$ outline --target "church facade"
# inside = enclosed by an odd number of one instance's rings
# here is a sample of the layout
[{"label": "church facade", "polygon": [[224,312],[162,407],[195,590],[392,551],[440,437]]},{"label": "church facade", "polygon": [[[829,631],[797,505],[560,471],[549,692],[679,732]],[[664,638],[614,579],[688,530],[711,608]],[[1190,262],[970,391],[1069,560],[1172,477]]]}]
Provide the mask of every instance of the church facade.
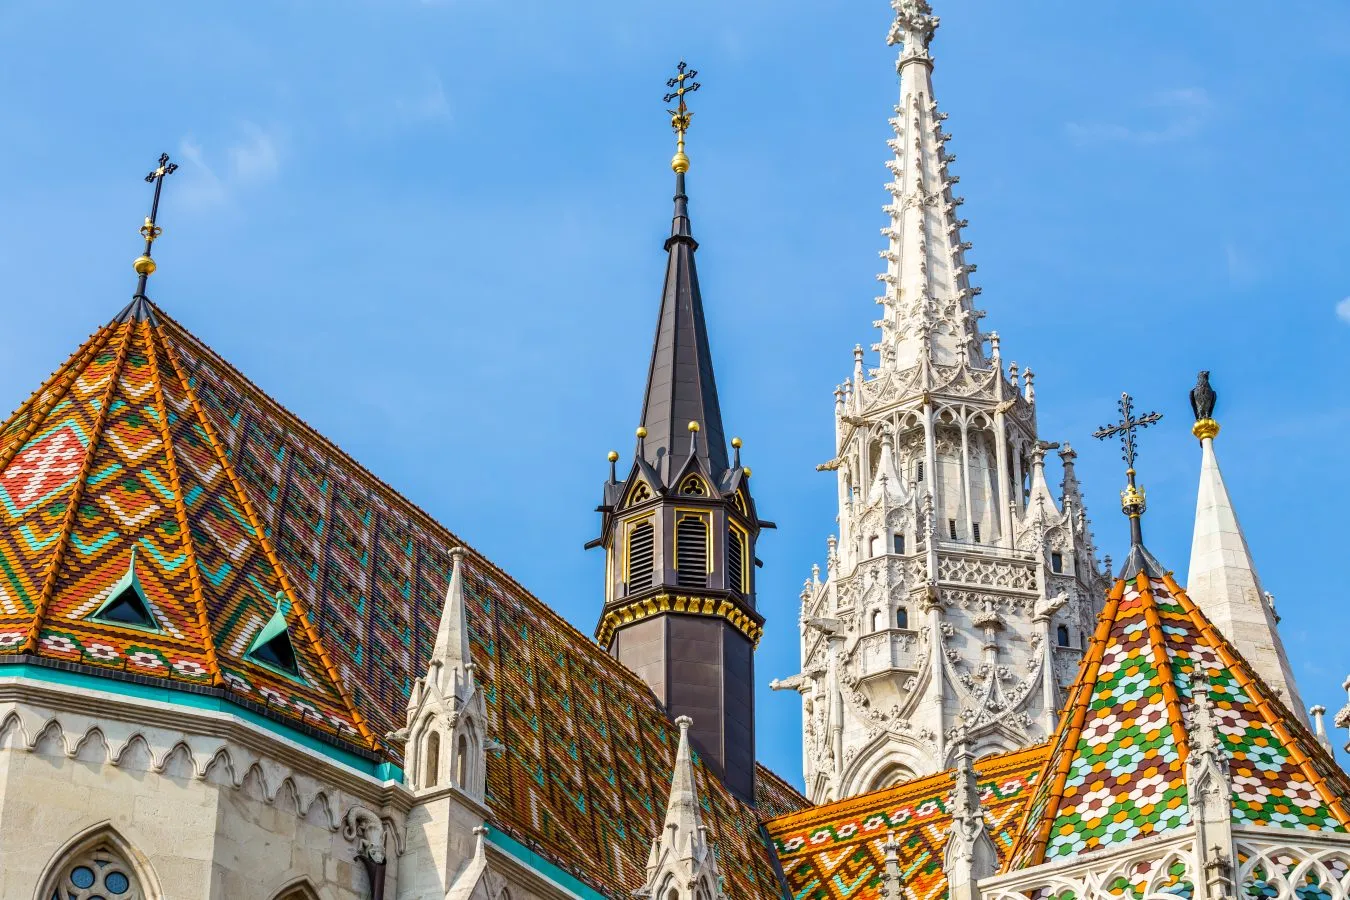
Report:
[{"label": "church facade", "polygon": [[682,65],[672,82],[674,206],[656,333],[632,460],[611,454],[594,548],[606,557],[595,634],[585,636],[453,533],[301,421],[149,299],[160,192],[175,167],[161,157],[133,301],[92,334],[0,428],[0,900],[512,900],[580,898],[863,900],[1051,900],[1350,896],[1350,778],[1335,762],[1320,706],[1304,712],[1276,622],[1218,465],[1215,394],[1204,375],[1192,395],[1201,476],[1186,587],[1144,546],[1145,499],[1132,464],[1134,430],[1146,423],[1122,404],[1132,539],[1118,577],[1093,542],[1069,443],[1048,443],[1038,429],[1035,374],[1010,362],[977,306],[929,50],[939,23],[926,0],[892,0],[901,94],[894,113],[878,339],[835,393],[832,471],[838,483],[839,528],[801,593],[801,670],[773,684],[801,695],[805,795],[755,759],[755,649],[765,624],[756,593],[756,545],[766,529],[739,442],[724,431],[695,255],[685,138],[696,74]]}]

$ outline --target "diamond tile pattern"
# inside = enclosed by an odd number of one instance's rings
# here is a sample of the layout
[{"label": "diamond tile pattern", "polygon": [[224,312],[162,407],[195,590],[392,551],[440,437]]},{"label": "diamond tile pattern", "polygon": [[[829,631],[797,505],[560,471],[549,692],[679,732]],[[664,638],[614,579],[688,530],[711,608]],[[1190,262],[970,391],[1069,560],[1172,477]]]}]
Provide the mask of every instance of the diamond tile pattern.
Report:
[{"label": "diamond tile pattern", "polygon": [[1111,593],[1067,706],[1008,868],[1022,868],[1169,832],[1190,824],[1184,766],[1192,673],[1206,672],[1233,785],[1234,822],[1345,832],[1350,824],[1350,783],[1312,736],[1275,698],[1170,576],[1152,577],[1142,573],[1136,579],[1118,581]]}]

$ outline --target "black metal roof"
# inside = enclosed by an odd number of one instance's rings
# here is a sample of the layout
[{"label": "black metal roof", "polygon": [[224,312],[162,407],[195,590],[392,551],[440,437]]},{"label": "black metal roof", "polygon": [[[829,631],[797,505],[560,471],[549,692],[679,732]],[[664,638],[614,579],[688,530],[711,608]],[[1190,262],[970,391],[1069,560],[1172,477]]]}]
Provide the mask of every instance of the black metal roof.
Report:
[{"label": "black metal roof", "polygon": [[[644,457],[669,479],[685,465],[693,449],[716,479],[728,468],[727,451],[694,257],[698,245],[692,235],[683,173],[677,173],[671,236],[664,242],[669,257],[643,408],[642,424],[647,430]],[[699,423],[700,431],[693,437],[687,428],[690,421]]]}]

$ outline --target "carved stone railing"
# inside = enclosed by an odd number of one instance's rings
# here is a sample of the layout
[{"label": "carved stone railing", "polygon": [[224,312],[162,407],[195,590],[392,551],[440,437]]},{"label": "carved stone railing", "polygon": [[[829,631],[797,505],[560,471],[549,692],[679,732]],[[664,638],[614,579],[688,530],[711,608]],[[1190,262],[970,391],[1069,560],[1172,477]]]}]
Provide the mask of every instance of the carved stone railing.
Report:
[{"label": "carved stone railing", "polygon": [[1237,854],[1238,896],[1274,898],[1278,900],[1305,898],[1324,900],[1347,900],[1350,896],[1350,835],[1294,829],[1246,827],[1233,830]]},{"label": "carved stone railing", "polygon": [[862,636],[859,640],[854,655],[859,679],[863,680],[900,671],[914,673],[919,670],[918,631],[896,628],[883,630]]},{"label": "carved stone railing", "polygon": [[1085,900],[1108,897],[1123,900],[1171,900],[1194,896],[1198,868],[1194,851],[1194,830],[1189,829],[1093,852],[1062,862],[1050,862],[1034,867],[983,880],[979,884],[980,900]]},{"label": "carved stone railing", "polygon": [[1029,593],[1037,592],[1036,566],[1032,561],[985,556],[981,554],[962,552],[940,554],[938,567],[939,582]]}]

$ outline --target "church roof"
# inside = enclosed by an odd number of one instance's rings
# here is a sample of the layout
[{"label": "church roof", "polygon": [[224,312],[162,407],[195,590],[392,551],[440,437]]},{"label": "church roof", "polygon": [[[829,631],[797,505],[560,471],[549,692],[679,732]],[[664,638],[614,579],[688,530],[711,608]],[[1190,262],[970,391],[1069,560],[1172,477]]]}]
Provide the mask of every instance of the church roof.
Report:
[{"label": "church roof", "polygon": [[[412,679],[424,671],[433,646],[455,548],[463,542],[257,388],[163,311],[140,298],[92,337],[0,429],[0,661],[62,666],[222,697],[345,749],[397,763],[400,753],[382,737],[402,725]],[[469,549],[464,572],[471,650],[487,700],[490,734],[506,748],[488,756],[487,801],[496,827],[608,896],[641,886],[651,837],[660,830],[679,733],[644,683],[492,564]],[[705,817],[731,897],[775,896],[781,893],[755,810],[735,798],[699,764],[695,772]],[[126,588],[135,547],[135,580],[155,627],[95,615],[118,584]],[[258,653],[258,635],[274,622],[279,605],[298,674],[281,672],[274,656]],[[772,811],[806,802],[761,768],[762,793]]]},{"label": "church roof", "polygon": [[1141,566],[1136,575],[1118,580],[1109,596],[1067,704],[1006,869],[1020,869],[1166,833],[1190,825],[1185,769],[1192,675],[1199,670],[1206,674],[1233,786],[1234,823],[1344,832],[1350,829],[1350,782],[1309,732],[1239,656],[1180,587],[1139,545]]},{"label": "church roof", "polygon": [[[947,882],[943,869],[944,847],[951,822],[950,801],[953,773],[949,771],[908,781],[891,788],[808,809],[766,823],[794,900],[880,900],[887,836],[895,834],[906,896],[919,900],[936,900],[947,896]],[[1042,745],[1025,750],[986,758],[976,763],[977,779],[989,831],[1001,859],[1005,859],[1013,843],[1016,826],[1041,769],[1047,747]]]}]

